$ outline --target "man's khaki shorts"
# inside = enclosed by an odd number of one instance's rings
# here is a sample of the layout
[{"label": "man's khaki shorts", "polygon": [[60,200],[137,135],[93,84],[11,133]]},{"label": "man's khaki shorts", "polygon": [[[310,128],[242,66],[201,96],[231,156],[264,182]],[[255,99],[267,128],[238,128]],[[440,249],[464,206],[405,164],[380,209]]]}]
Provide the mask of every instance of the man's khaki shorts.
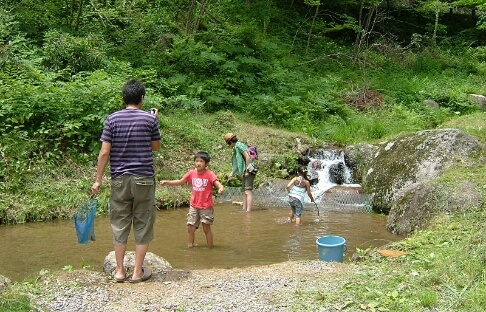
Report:
[{"label": "man's khaki shorts", "polygon": [[126,174],[116,179],[111,181],[110,210],[110,221],[113,233],[113,244],[126,244],[129,236],[132,224],[133,224],[134,234],[136,244],[147,244],[154,238],[153,227],[156,218],[155,199],[155,178],[130,175]]}]

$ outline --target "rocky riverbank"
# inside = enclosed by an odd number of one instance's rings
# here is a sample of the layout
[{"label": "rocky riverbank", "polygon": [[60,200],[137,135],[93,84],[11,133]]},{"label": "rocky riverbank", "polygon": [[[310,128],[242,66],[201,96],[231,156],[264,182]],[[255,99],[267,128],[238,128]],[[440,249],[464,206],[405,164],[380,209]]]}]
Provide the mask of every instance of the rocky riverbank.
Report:
[{"label": "rocky riverbank", "polygon": [[162,272],[155,272],[148,281],[136,284],[126,283],[116,283],[108,274],[89,270],[84,270],[44,275],[38,282],[37,291],[32,299],[39,311],[98,311],[102,312],[137,311],[298,311],[336,311],[340,303],[336,302],[334,307],[326,307],[318,298],[331,289],[342,286],[347,281],[353,270],[353,264],[331,263],[320,261],[288,261],[288,262],[264,266],[257,266],[245,268],[213,269],[186,271],[171,270]]}]

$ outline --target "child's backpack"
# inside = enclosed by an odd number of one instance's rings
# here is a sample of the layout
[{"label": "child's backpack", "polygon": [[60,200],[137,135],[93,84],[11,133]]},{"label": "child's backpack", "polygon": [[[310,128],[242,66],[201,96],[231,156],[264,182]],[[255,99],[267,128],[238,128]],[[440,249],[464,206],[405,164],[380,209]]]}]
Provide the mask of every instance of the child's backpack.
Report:
[{"label": "child's backpack", "polygon": [[248,149],[248,153],[251,159],[254,160],[258,160],[258,154],[256,146],[250,146],[249,144]]}]

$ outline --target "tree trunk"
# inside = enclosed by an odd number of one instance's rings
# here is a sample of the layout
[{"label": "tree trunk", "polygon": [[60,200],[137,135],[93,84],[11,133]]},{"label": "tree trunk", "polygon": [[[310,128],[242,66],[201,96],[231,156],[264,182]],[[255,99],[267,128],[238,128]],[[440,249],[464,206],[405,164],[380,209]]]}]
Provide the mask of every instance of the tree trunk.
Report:
[{"label": "tree trunk", "polygon": [[80,0],[79,5],[78,12],[76,20],[75,29],[76,33],[78,31],[80,22],[83,9],[84,4],[84,0]]},{"label": "tree trunk", "polygon": [[197,1],[196,0],[192,0],[191,2],[190,0],[190,4],[186,21],[185,32],[187,34],[189,34],[192,27],[194,17],[194,13],[195,7]]},{"label": "tree trunk", "polygon": [[320,5],[317,5],[315,11],[315,13],[313,17],[311,26],[308,33],[307,42],[305,53],[305,55],[307,55],[310,47],[310,44],[313,28],[319,12]]},{"label": "tree trunk", "polygon": [[201,4],[201,8],[194,26],[193,30],[193,34],[195,34],[198,30],[199,26],[203,16],[204,16],[207,6],[210,0],[207,0]]},{"label": "tree trunk", "polygon": [[438,26],[439,22],[440,10],[440,8],[436,8],[435,13],[435,21],[433,33],[432,38],[432,43],[435,47],[436,46],[436,42]]},{"label": "tree trunk", "polygon": [[355,39],[354,50],[354,54],[358,54],[361,40],[363,34],[362,19],[363,12],[364,6],[364,0],[360,0],[360,6],[358,18],[358,32]]}]

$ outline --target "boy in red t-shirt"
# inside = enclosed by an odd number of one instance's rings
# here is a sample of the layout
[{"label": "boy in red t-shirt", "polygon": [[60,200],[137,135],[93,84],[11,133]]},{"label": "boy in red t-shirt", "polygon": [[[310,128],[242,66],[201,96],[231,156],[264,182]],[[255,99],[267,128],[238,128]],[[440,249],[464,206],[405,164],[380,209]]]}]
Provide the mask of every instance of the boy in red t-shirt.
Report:
[{"label": "boy in red t-shirt", "polygon": [[214,202],[212,194],[212,190],[215,185],[218,189],[218,194],[224,194],[224,188],[212,170],[206,169],[210,161],[210,155],[206,152],[199,152],[194,155],[195,168],[189,171],[179,180],[163,180],[159,182],[161,186],[167,185],[178,186],[187,183],[192,185],[192,189],[189,212],[187,215],[188,239],[188,247],[194,247],[195,232],[198,227],[202,223],[208,247],[213,247],[213,235],[211,230],[211,226],[214,220],[213,209]]}]

